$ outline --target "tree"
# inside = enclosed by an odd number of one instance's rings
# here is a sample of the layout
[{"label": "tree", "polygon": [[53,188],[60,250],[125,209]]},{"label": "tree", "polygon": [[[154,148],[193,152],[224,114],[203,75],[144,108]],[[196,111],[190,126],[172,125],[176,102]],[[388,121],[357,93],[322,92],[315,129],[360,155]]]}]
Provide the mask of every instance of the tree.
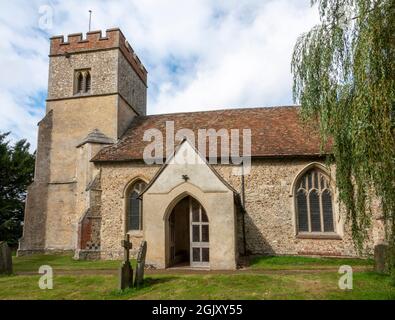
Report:
[{"label": "tree", "polygon": [[26,196],[26,192],[27,186],[31,183],[33,178],[35,157],[29,153],[30,144],[23,140],[16,142],[14,146],[10,146],[9,141],[5,141],[9,133],[0,134],[0,240],[6,240],[10,246],[15,246],[22,233],[22,228],[21,223],[24,217],[24,204]]},{"label": "tree", "polygon": [[293,92],[295,101],[301,104],[302,119],[317,119],[324,145],[330,138],[333,145],[333,157],[336,163],[336,177],[340,200],[345,206],[347,213],[347,219],[351,224],[353,239],[358,249],[362,249],[372,218],[371,202],[375,199],[380,201],[388,239],[393,253],[395,246],[395,96],[395,0],[312,0],[311,5],[318,3],[320,23],[308,32],[300,36],[295,46],[291,65],[294,78]]}]

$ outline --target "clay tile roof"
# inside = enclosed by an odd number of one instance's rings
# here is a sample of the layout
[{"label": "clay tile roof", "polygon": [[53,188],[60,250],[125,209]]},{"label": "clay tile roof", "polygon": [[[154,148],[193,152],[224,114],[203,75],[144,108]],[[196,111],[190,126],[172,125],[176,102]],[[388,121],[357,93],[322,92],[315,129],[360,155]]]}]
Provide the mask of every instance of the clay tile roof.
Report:
[{"label": "clay tile roof", "polygon": [[[117,143],[101,150],[92,160],[96,162],[107,161],[125,161],[142,159],[144,149],[150,142],[143,141],[144,132],[149,129],[159,129],[165,138],[166,121],[174,121],[175,132],[180,129],[187,128],[194,131],[197,138],[197,129],[239,129],[241,134],[244,129],[251,129],[252,137],[251,156],[257,157],[316,156],[320,156],[320,141],[318,133],[312,126],[303,125],[298,115],[300,107],[294,106],[288,107],[252,108],[219,110],[200,112],[180,113],[144,116],[135,117],[129,128]],[[242,139],[240,143],[242,148]]]}]

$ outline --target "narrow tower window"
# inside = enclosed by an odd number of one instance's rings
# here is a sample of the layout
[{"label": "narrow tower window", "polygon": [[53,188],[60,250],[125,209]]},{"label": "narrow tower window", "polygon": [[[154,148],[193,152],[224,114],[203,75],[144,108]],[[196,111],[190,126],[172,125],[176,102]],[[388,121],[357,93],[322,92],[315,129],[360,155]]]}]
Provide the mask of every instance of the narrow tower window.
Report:
[{"label": "narrow tower window", "polygon": [[89,71],[86,72],[85,81],[85,92],[90,92],[91,88],[91,76]]},{"label": "narrow tower window", "polygon": [[83,76],[81,72],[78,72],[77,79],[77,93],[81,93],[83,88]]},{"label": "narrow tower window", "polygon": [[87,70],[77,70],[75,71],[74,80],[74,94],[78,95],[83,94],[90,93],[91,89],[91,77],[90,70],[86,69]]}]

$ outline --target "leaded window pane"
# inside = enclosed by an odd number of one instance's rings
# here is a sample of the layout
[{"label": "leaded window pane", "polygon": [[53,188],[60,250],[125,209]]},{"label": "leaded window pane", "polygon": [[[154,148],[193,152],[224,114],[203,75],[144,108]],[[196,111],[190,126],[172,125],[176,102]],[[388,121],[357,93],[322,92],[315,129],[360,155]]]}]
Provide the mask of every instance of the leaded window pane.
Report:
[{"label": "leaded window pane", "polygon": [[312,188],[312,174],[310,171],[307,176],[308,178],[308,187],[310,191]]},{"label": "leaded window pane", "polygon": [[141,202],[139,198],[140,193],[144,188],[147,185],[143,182],[137,182],[131,189],[131,193],[129,194],[128,203],[128,220],[127,222],[128,230],[141,230],[142,228]]},{"label": "leaded window pane", "polygon": [[319,189],[318,180],[318,174],[317,172],[313,172],[313,177],[314,185],[313,187],[317,189]]},{"label": "leaded window pane", "polygon": [[306,232],[310,231],[309,230],[308,225],[308,216],[307,205],[306,196],[304,191],[300,190],[297,195],[297,201],[298,221],[299,231]]},{"label": "leaded window pane", "polygon": [[320,184],[321,189],[325,189],[326,188],[326,184],[325,181],[326,183],[325,179],[326,180],[324,176],[322,174],[321,177],[321,186]]},{"label": "leaded window pane", "polygon": [[139,230],[140,228],[140,201],[138,198],[138,194],[137,192],[133,192],[130,198],[130,205],[129,226],[129,230]]},{"label": "leaded window pane", "polygon": [[333,232],[334,230],[333,216],[332,203],[332,199],[331,194],[329,190],[325,190],[322,194],[322,202],[324,221],[324,231],[327,232]]},{"label": "leaded window pane", "polygon": [[321,230],[321,218],[320,209],[319,196],[317,191],[312,191],[309,196],[310,213],[311,225],[311,231],[314,232],[320,232]]},{"label": "leaded window pane", "polygon": [[300,188],[306,189],[306,177],[304,176],[301,180]]}]

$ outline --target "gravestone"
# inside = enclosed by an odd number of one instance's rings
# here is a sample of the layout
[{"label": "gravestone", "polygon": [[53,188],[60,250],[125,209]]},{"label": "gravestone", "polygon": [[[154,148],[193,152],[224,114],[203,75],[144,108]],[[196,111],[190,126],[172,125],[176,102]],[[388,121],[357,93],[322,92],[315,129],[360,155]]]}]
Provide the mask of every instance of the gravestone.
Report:
[{"label": "gravestone", "polygon": [[12,254],[10,249],[5,241],[1,242],[0,243],[0,274],[5,274],[9,275],[12,274]]},{"label": "gravestone", "polygon": [[139,287],[143,284],[144,280],[144,276],[145,262],[147,247],[147,241],[143,240],[140,245],[137,257],[137,262],[135,278],[135,287]]},{"label": "gravestone", "polygon": [[389,271],[388,268],[388,261],[387,263],[388,257],[388,245],[384,243],[381,243],[374,246],[374,262],[375,260],[374,270],[379,273],[386,273]]},{"label": "gravestone", "polygon": [[129,251],[132,247],[132,243],[129,241],[130,239],[129,235],[127,234],[121,244],[124,249],[124,260],[120,268],[119,269],[119,290],[123,290],[127,288],[131,288],[133,285],[133,270],[130,263],[129,258]]}]

